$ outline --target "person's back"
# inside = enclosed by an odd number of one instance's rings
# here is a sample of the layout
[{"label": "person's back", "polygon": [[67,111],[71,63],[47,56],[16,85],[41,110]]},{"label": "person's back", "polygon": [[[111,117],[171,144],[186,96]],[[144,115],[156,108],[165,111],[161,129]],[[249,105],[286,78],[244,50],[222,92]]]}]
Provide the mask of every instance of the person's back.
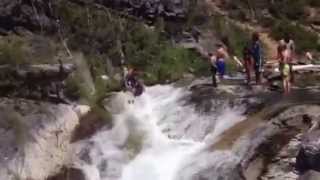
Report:
[{"label": "person's back", "polygon": [[289,51],[294,51],[295,49],[295,44],[293,40],[291,39],[282,39],[281,41],[280,39],[280,44],[285,45],[286,49],[291,50]]},{"label": "person's back", "polygon": [[288,57],[289,59],[287,60],[292,61],[293,59],[293,58],[295,51],[295,44],[293,40],[291,38],[289,34],[285,34],[284,38],[279,42],[280,46],[284,46],[285,48],[288,52],[287,51],[288,55]]},{"label": "person's back", "polygon": [[261,46],[259,41],[253,41],[252,44],[251,50],[251,54],[256,63],[260,63],[261,59]]},{"label": "person's back", "polygon": [[223,78],[225,73],[226,68],[225,63],[226,60],[229,56],[226,50],[223,46],[224,45],[218,44],[217,46],[216,55],[215,53],[216,57],[216,65],[218,74],[220,78]]}]

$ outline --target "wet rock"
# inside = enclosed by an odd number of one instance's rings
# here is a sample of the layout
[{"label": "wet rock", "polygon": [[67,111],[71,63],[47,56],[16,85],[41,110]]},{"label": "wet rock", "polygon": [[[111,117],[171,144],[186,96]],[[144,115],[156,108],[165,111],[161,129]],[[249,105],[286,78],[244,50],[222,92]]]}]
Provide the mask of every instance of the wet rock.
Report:
[{"label": "wet rock", "polygon": [[89,138],[102,128],[104,127],[106,128],[110,128],[111,126],[111,120],[104,116],[105,113],[108,113],[103,110],[104,109],[99,110],[101,109],[97,110],[94,110],[89,112],[80,119],[80,122],[76,127],[73,133],[72,140],[70,141],[75,142],[88,138]]},{"label": "wet rock", "polygon": [[[317,119],[315,117],[319,115],[319,106],[297,106],[289,108],[285,110],[275,103],[272,107],[276,110],[282,109],[279,113],[271,112],[267,112],[274,115],[266,115],[266,117],[272,117],[267,124],[258,129],[256,129],[251,132],[249,137],[244,137],[239,139],[239,145],[238,143],[232,148],[238,151],[236,152],[242,159],[241,163],[246,176],[250,180],[254,180],[258,178],[262,180],[268,180],[272,179],[277,180],[281,180],[285,179],[290,180],[296,180],[300,176],[296,173],[295,168],[296,157],[299,151],[301,141],[301,137],[310,127],[310,125],[304,122],[306,115],[312,119]],[[245,128],[250,128],[250,122],[243,122],[246,124]],[[255,119],[253,122],[256,124],[259,120]]]},{"label": "wet rock", "polygon": [[197,155],[197,158],[193,159],[190,163],[185,165],[185,166],[179,174],[177,179],[182,180],[244,180],[246,179],[242,173],[242,169],[239,163],[239,159],[231,153],[227,152],[214,152],[212,153],[205,153]]},{"label": "wet rock", "polygon": [[74,168],[66,168],[64,167],[58,174],[48,178],[47,180],[86,180],[85,175],[80,169]]},{"label": "wet rock", "polygon": [[266,169],[267,169],[264,173],[260,178],[263,180],[271,179],[278,180],[284,180],[282,179],[291,180],[296,180],[298,176],[297,174],[293,173],[294,169],[295,157],[298,151],[298,145],[300,142],[293,138],[287,145],[283,146],[280,151],[276,153],[277,155],[271,159],[269,164],[268,164]]},{"label": "wet rock", "polygon": [[320,180],[320,173],[315,171],[309,171],[300,176],[298,180]]},{"label": "wet rock", "polygon": [[320,129],[316,131],[307,133],[303,139],[302,142],[301,148],[297,157],[297,165],[296,163],[297,168],[300,172],[304,172],[308,170],[313,170],[320,171],[320,163],[319,165],[320,159]]}]

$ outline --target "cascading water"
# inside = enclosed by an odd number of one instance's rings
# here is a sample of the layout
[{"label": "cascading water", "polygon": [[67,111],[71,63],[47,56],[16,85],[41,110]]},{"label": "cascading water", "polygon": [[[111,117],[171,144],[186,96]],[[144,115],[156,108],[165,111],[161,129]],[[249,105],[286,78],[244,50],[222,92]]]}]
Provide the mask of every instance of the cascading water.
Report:
[{"label": "cascading water", "polygon": [[217,111],[205,113],[196,112],[194,105],[186,103],[186,98],[192,93],[185,88],[176,88],[170,85],[161,86],[157,85],[146,89],[146,92],[141,96],[135,99],[134,105],[127,103],[133,98],[125,93],[119,93],[112,97],[108,106],[114,117],[114,126],[111,130],[107,130],[100,132],[90,139],[79,143],[77,148],[80,151],[75,155],[79,158],[75,163],[76,166],[84,171],[88,180],[173,180],[180,179],[182,169],[187,167],[190,172],[190,163],[201,153],[203,158],[207,152],[204,152],[208,143],[213,142],[215,138],[225,130],[245,118],[241,115],[244,110],[240,108],[232,109],[222,104],[219,106],[221,110],[218,114]]}]

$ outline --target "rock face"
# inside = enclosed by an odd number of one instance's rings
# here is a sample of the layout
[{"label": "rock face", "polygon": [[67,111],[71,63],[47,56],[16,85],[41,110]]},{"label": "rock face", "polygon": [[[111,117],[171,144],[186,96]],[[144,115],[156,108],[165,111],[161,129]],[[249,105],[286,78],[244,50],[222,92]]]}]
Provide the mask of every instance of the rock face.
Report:
[{"label": "rock face", "polygon": [[186,16],[186,12],[188,11],[188,7],[189,1],[187,0],[100,0],[97,2],[99,2],[109,7],[120,9],[124,9],[131,14],[138,16],[154,19],[159,16],[172,19],[183,18]]},{"label": "rock face", "polygon": [[[67,65],[59,64],[52,65],[44,64],[39,65],[28,65],[24,67],[18,67],[8,65],[4,65],[0,66],[0,72],[1,70],[0,77],[1,82],[0,85],[0,95],[4,96],[9,94],[13,92],[20,95],[27,91],[37,91],[37,89],[41,89],[43,97],[48,95],[48,89],[55,89],[57,97],[60,97],[63,87],[63,83],[67,77],[77,68],[72,64],[65,64]],[[21,93],[21,88],[23,91]]]},{"label": "rock face", "polygon": [[300,151],[297,157],[297,168],[300,172],[304,172],[310,170],[315,170],[320,172],[320,163],[319,165],[320,159],[320,138],[319,140],[320,134],[320,129],[316,131],[307,133],[303,139],[302,142]]},{"label": "rock face", "polygon": [[315,171],[309,171],[307,172],[301,176],[298,180],[320,180],[320,173]]},{"label": "rock face", "polygon": [[81,170],[74,168],[63,168],[61,172],[58,174],[54,176],[48,178],[47,180],[86,180],[85,176]]},{"label": "rock face", "polygon": [[[258,177],[263,180],[271,180],[269,179],[280,180],[284,179],[291,180],[297,180],[300,174],[295,171],[303,166],[304,170],[303,173],[317,166],[318,165],[312,161],[316,160],[314,154],[310,155],[311,154],[306,155],[301,149],[299,154],[300,145],[303,149],[307,137],[307,147],[315,147],[316,144],[314,140],[319,138],[319,133],[310,133],[313,135],[304,134],[309,129],[313,122],[318,122],[319,110],[319,106],[304,106],[300,106],[292,107],[273,118],[271,123],[269,124],[266,132],[274,132],[264,137],[266,138],[260,146],[260,147],[255,150],[256,156],[252,158],[258,160],[260,156],[265,156],[262,164],[261,165],[265,167],[260,170],[260,174],[254,178],[250,177],[246,179],[255,179]],[[246,172],[254,171],[257,167],[252,165],[252,168],[247,168]],[[255,165],[251,159],[249,164]]]},{"label": "rock face", "polygon": [[78,123],[81,113],[86,113],[89,108],[79,107],[73,108],[72,106],[60,104],[55,104],[19,99],[10,99],[2,98],[0,101],[0,156],[0,179],[4,179],[8,180],[15,179],[25,179],[42,180],[53,174],[57,173],[64,164],[69,162],[70,153],[71,151],[70,140],[74,129]]},{"label": "rock face", "polygon": [[[55,15],[55,10],[57,3],[63,3],[63,1],[46,0],[42,1],[12,0],[2,0],[0,3],[0,27],[6,30],[14,30],[18,27],[23,27],[32,31],[39,30],[46,30],[46,32],[56,32],[58,29],[58,25],[56,21],[59,17]],[[172,19],[184,18],[188,9],[189,0],[95,0],[67,0],[75,3],[84,4],[91,4],[95,3],[105,5],[105,6],[121,10],[124,10],[130,14],[133,15],[146,18],[154,19],[159,16]]]},{"label": "rock face", "polygon": [[16,27],[24,27],[30,30],[43,30],[45,29],[50,31],[54,30],[56,25],[54,21],[51,19],[52,15],[51,6],[51,1],[49,0],[42,1],[8,0],[2,0],[0,3],[0,27],[5,28],[3,29],[10,30]]}]

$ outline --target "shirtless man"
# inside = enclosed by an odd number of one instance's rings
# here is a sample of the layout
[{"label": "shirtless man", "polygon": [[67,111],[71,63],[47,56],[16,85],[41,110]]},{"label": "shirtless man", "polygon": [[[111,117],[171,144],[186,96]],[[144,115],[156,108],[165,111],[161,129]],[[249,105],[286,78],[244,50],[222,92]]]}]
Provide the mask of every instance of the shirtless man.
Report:
[{"label": "shirtless man", "polygon": [[226,50],[223,46],[222,44],[218,44],[217,47],[216,54],[215,52],[216,58],[216,65],[218,74],[221,80],[222,78],[223,80],[224,74],[225,76],[226,67],[225,62],[227,58],[228,60],[229,56]]},{"label": "shirtless man", "polygon": [[279,46],[283,46],[285,48],[287,57],[285,58],[287,58],[287,62],[290,68],[290,81],[293,82],[294,80],[294,76],[292,67],[293,65],[293,61],[295,54],[295,44],[293,40],[291,38],[290,34],[285,34],[284,38],[279,42]]}]

